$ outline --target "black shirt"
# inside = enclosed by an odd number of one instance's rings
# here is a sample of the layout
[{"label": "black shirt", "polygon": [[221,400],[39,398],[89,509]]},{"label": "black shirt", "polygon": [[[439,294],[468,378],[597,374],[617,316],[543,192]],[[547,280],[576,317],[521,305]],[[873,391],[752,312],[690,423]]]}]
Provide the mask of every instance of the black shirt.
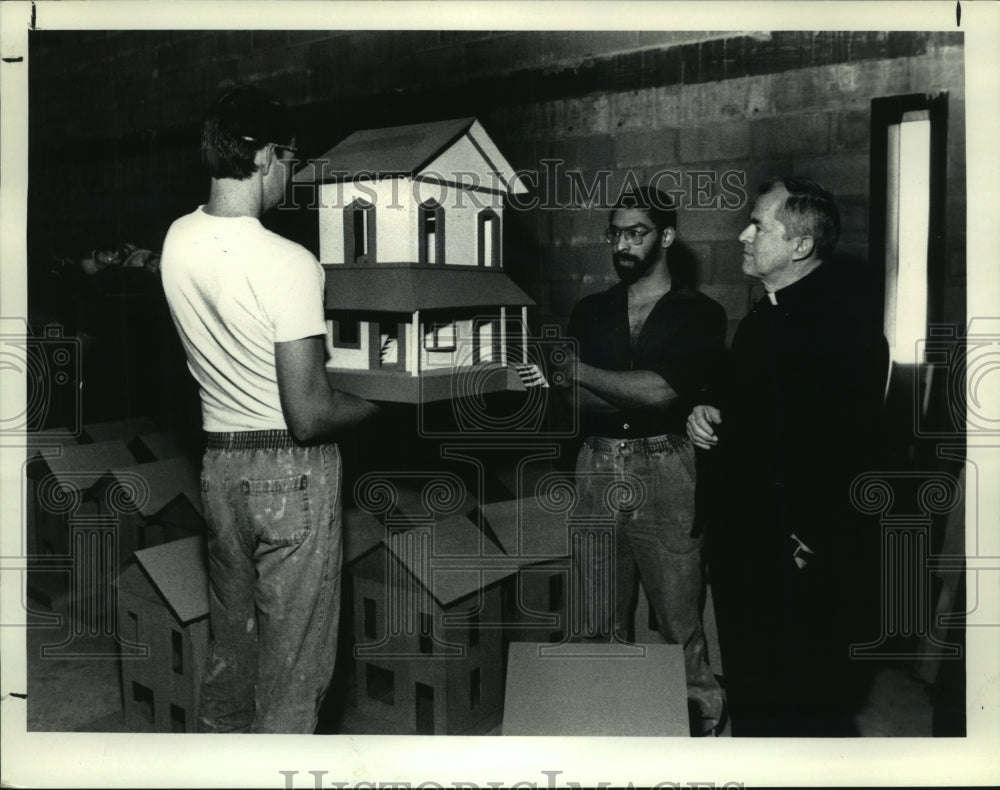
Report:
[{"label": "black shirt", "polygon": [[764,505],[780,503],[782,524],[764,518],[760,526],[775,530],[774,540],[787,542],[791,530],[815,550],[825,548],[845,509],[850,510],[849,490],[852,477],[871,466],[888,368],[888,350],[879,314],[867,296],[871,292],[862,273],[851,274],[843,267],[825,263],[804,278],[775,293],[775,305],[766,297],[757,302],[740,324],[733,341],[718,402],[722,415],[719,447],[707,454],[719,454],[734,511],[729,520],[733,529],[746,532],[753,499]]},{"label": "black shirt", "polygon": [[610,371],[648,370],[659,374],[679,396],[664,409],[632,409],[609,413],[584,412],[581,416],[584,435],[618,438],[641,438],[669,433],[684,434],[686,418],[692,407],[703,400],[708,374],[716,365],[724,347],[727,322],[723,307],[703,294],[688,288],[676,288],[665,294],[652,308],[633,346],[629,325],[627,287],[620,283],[606,291],[586,297],[575,306],[569,321],[568,334],[579,342],[579,358],[584,363]]}]

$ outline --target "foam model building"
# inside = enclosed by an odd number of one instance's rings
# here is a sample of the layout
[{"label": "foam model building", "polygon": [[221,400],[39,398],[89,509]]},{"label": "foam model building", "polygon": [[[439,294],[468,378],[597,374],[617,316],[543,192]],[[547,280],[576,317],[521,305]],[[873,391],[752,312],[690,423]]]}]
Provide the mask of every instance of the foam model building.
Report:
[{"label": "foam model building", "polygon": [[412,403],[525,389],[516,366],[527,364],[527,307],[534,302],[503,272],[503,198],[528,191],[476,118],[461,119],[355,132],[295,175],[293,182],[316,184],[319,209],[319,257],[326,271],[326,305],[328,313],[328,370],[335,387],[370,399]]}]

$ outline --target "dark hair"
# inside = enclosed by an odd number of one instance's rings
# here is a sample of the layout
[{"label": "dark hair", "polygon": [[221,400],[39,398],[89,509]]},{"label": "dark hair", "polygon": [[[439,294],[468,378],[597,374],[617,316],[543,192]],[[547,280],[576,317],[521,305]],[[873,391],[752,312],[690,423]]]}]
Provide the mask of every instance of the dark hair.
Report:
[{"label": "dark hair", "polygon": [[677,228],[677,217],[676,204],[671,196],[653,187],[646,186],[635,188],[621,194],[612,208],[611,214],[620,209],[636,209],[645,211],[656,228],[661,232],[668,227]]},{"label": "dark hair", "polygon": [[270,143],[286,144],[292,141],[286,110],[281,102],[259,89],[251,86],[239,86],[229,90],[220,97],[208,114],[203,125],[201,145],[202,160],[212,178],[226,178],[245,179],[256,171],[254,160],[256,151]]},{"label": "dark hair", "polygon": [[777,186],[783,186],[789,194],[777,215],[786,228],[787,233],[792,236],[809,235],[814,239],[816,255],[825,261],[833,252],[840,234],[840,218],[839,209],[832,194],[815,181],[806,178],[790,177],[772,178],[760,187],[760,194],[766,194]]}]

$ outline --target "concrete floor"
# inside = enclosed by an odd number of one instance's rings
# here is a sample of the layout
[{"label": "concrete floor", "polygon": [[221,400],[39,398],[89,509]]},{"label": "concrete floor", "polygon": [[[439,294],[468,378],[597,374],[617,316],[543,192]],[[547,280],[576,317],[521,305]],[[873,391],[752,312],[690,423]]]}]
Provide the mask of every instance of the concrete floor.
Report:
[{"label": "concrete floor", "polygon": [[[28,676],[27,725],[30,731],[49,731],[124,732],[118,660],[112,657],[101,657],[115,654],[115,641],[109,637],[74,634],[64,601],[54,600],[50,611],[63,619],[58,627],[36,625],[27,630]],[[932,709],[924,683],[917,679],[910,663],[897,662],[879,667],[866,705],[857,718],[861,736],[916,737],[932,736]],[[48,613],[48,607],[36,605],[39,612]],[[40,618],[35,616],[28,621],[38,623]],[[71,651],[77,656],[66,656]]]}]

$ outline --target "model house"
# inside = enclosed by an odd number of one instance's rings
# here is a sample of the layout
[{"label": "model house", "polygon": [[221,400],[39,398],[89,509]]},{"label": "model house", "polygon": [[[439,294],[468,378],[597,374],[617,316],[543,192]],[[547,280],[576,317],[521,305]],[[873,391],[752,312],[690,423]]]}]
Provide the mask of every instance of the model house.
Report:
[{"label": "model house", "polygon": [[469,519],[462,515],[437,520],[433,527],[383,528],[384,538],[372,549],[349,564],[354,636],[355,678],[355,707],[344,714],[345,729],[358,733],[427,734],[480,734],[499,724],[504,693],[503,652],[506,644],[499,626],[503,623],[501,584],[512,572],[504,563],[492,568],[482,555],[500,557],[503,553],[494,544],[481,553],[483,536]]},{"label": "model house", "polygon": [[328,312],[328,369],[336,387],[370,398],[403,402],[422,402],[524,388],[514,366],[527,360],[527,307],[534,302],[503,272],[503,199],[527,192],[526,188],[476,118],[460,119],[355,132],[294,176],[294,182],[314,184],[318,202],[320,259],[326,270],[326,305]]},{"label": "model house", "polygon": [[504,633],[506,645],[516,642],[563,642],[569,637],[569,602],[572,586],[568,524],[565,513],[553,513],[541,506],[536,496],[482,504],[478,511],[484,529],[498,541],[510,563],[517,568],[505,582],[504,613]]},{"label": "model house", "polygon": [[205,525],[202,510],[199,469],[186,457],[175,457],[157,461],[115,467],[109,471],[109,476],[116,484],[116,495],[105,497],[101,503],[102,511],[117,521],[118,558],[122,567],[135,551],[204,533]]},{"label": "model house", "polygon": [[121,439],[84,444],[66,444],[58,447],[45,445],[29,449],[26,473],[31,480],[27,488],[34,502],[29,508],[27,544],[30,550],[27,583],[29,596],[48,605],[71,589],[71,576],[91,567],[73,559],[91,550],[91,545],[74,546],[71,538],[74,522],[81,526],[101,520],[101,499],[109,481],[108,472],[113,467],[134,464],[134,458]]},{"label": "model house", "polygon": [[192,537],[137,551],[132,562],[120,575],[118,581],[119,632],[121,637],[121,678],[125,723],[129,731],[193,732],[201,678],[208,648],[209,624],[207,561],[202,537]]}]

